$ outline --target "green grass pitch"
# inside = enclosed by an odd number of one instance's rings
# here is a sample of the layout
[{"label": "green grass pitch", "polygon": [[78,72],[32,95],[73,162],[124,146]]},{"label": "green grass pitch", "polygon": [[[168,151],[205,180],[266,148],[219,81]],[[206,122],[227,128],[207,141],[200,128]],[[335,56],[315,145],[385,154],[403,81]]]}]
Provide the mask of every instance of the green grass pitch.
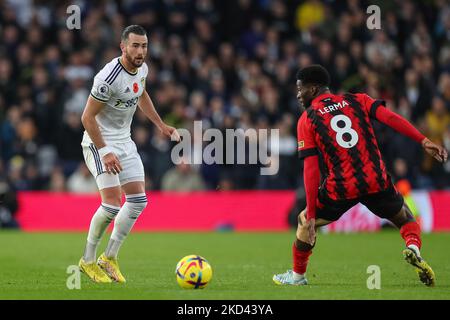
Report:
[{"label": "green grass pitch", "polygon": [[[422,285],[412,267],[402,259],[403,242],[398,232],[390,231],[370,234],[320,234],[307,273],[310,285],[301,287],[276,286],[272,281],[272,275],[291,269],[291,250],[294,232],[274,233],[237,233],[233,232],[217,233],[132,233],[123,246],[119,257],[122,271],[127,278],[127,284],[95,284],[82,274],[81,290],[69,290],[66,286],[67,266],[77,264],[83,249],[86,235],[82,233],[30,233],[1,231],[0,236],[0,299],[168,299],[172,300],[207,299],[235,299],[239,300],[258,299],[409,299],[450,299],[450,256],[449,251],[450,233],[423,234],[423,254],[436,273],[437,285],[433,289]],[[179,259],[188,254],[198,254],[203,256],[212,264],[213,278],[208,287],[202,290],[183,290],[177,286],[174,270]],[[367,269],[369,265],[378,265],[381,270],[381,290],[369,290],[366,283],[369,276]],[[106,246],[106,236],[98,253]]]}]

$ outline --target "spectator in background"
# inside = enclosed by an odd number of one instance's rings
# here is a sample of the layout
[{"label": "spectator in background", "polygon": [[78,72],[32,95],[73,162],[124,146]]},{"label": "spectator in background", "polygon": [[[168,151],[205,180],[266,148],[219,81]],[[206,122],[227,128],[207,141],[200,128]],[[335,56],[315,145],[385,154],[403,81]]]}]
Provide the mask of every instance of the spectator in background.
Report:
[{"label": "spectator in background", "polygon": [[441,97],[435,96],[432,101],[432,105],[431,110],[428,111],[426,115],[426,120],[429,131],[428,130],[428,135],[433,139],[439,143],[442,143],[442,138],[445,131],[447,127],[450,123],[450,111],[446,108],[444,100]]},{"label": "spectator in background", "polygon": [[62,168],[58,166],[53,169],[51,174],[50,177],[48,189],[52,192],[65,192],[66,190],[66,183]]},{"label": "spectator in background", "polygon": [[320,24],[324,20],[325,14],[325,8],[322,2],[317,0],[307,0],[298,6],[296,10],[296,27],[301,31],[308,31],[310,28]]},{"label": "spectator in background", "polygon": [[441,97],[444,101],[446,106],[447,111],[450,111],[450,69],[448,73],[447,71],[443,73],[442,73],[439,79],[438,84],[438,91]]},{"label": "spectator in background", "polygon": [[[19,225],[16,220],[15,215],[18,209],[18,203],[16,190],[14,188],[9,182],[8,180],[0,176],[0,223],[0,228],[9,228],[18,229]],[[0,175],[2,172],[2,168],[0,166]]]},{"label": "spectator in background", "polygon": [[[271,166],[279,170],[273,175],[261,175],[259,178],[259,182],[258,189],[294,189],[296,186],[300,177],[298,170],[298,166],[292,166],[291,163],[294,162],[297,157],[297,139],[289,130],[294,121],[287,113],[275,126],[279,128],[279,138],[275,139],[271,136],[269,147],[272,154],[271,161],[280,161],[276,167],[272,162]],[[276,154],[274,154],[276,149]]]},{"label": "spectator in background", "polygon": [[187,160],[182,160],[180,164],[166,172],[166,173],[162,178],[162,190],[167,191],[198,191],[205,190],[205,186],[200,174],[193,169]]},{"label": "spectator in background", "polygon": [[22,113],[19,107],[15,105],[11,105],[7,112],[5,117],[1,126],[1,148],[0,152],[3,160],[7,162],[17,153],[16,147],[17,141],[17,134],[16,129],[22,117]]},{"label": "spectator in background", "polygon": [[[443,137],[443,146],[448,150],[450,150],[450,125],[448,125]],[[444,168],[445,172],[444,179],[449,182],[450,178],[450,162],[448,162],[444,164]],[[450,189],[450,186],[446,185],[447,189]]]},{"label": "spectator in background", "polygon": [[403,180],[410,181],[412,181],[407,162],[402,158],[397,158],[394,160],[393,167],[393,173],[392,171],[394,181],[399,181]]},{"label": "spectator in background", "polygon": [[[441,97],[435,96],[432,101],[432,105],[431,110],[427,111],[426,116],[426,122],[428,130],[427,135],[432,139],[438,143],[442,144],[444,135],[446,129],[450,123],[450,113],[447,109],[445,105],[444,101]],[[430,156],[426,156],[423,164],[425,171],[430,172],[437,168],[441,168],[441,166],[436,166],[433,160]]]},{"label": "spectator in background", "polygon": [[86,163],[81,163],[78,168],[69,178],[67,182],[67,191],[74,193],[94,193],[98,192],[98,190],[96,182],[92,175],[89,171],[85,164]]},{"label": "spectator in background", "polygon": [[59,136],[57,139],[57,148],[59,157],[62,161],[65,176],[71,175],[76,169],[79,165],[80,161],[84,163],[82,154],[80,152],[80,148],[78,148],[79,143],[82,139],[84,129],[81,123],[81,114],[75,111],[71,111],[66,113],[61,127]]},{"label": "spectator in background", "polygon": [[[138,148],[141,152],[146,153],[142,155],[144,156],[143,161],[148,161],[149,176],[152,180],[153,184],[153,188],[158,190],[161,189],[161,185],[163,177],[166,172],[174,166],[171,159],[171,142],[159,131],[155,131],[155,134],[150,138],[150,142],[142,149]],[[139,139],[135,142],[143,141]]]},{"label": "spectator in background", "polygon": [[366,46],[366,59],[370,62],[372,66],[381,70],[391,67],[396,58],[398,53],[397,48],[393,42],[389,39],[384,31],[377,31],[374,36],[372,41],[368,42]]},{"label": "spectator in background", "polygon": [[424,83],[420,80],[419,73],[413,69],[409,69],[405,71],[404,82],[405,84],[403,90],[403,94],[406,98],[408,102],[412,107],[412,120],[415,121],[425,113],[426,107],[425,107],[431,98],[429,95],[429,91],[425,88]]}]

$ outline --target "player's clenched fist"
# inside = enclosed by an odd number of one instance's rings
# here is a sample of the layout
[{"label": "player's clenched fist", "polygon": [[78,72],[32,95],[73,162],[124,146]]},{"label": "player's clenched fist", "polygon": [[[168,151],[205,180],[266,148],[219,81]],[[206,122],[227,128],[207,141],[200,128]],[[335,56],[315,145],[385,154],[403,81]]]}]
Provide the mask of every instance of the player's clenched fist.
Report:
[{"label": "player's clenched fist", "polygon": [[117,174],[121,172],[122,171],[122,167],[119,160],[115,154],[111,152],[102,157],[104,158],[102,159],[107,173]]}]

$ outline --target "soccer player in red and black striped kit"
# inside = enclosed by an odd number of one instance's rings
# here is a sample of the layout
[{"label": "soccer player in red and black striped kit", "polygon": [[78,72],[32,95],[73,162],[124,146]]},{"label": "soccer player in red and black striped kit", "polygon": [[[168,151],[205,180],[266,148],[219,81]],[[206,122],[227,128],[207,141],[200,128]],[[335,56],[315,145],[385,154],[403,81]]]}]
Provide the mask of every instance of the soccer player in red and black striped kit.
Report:
[{"label": "soccer player in red and black striped kit", "polygon": [[273,277],[274,282],[278,284],[297,285],[307,285],[306,272],[307,264],[316,240],[316,232],[318,228],[337,220],[349,209],[358,203],[362,203],[373,213],[392,222],[399,229],[407,247],[402,251],[406,261],[415,267],[421,281],[428,286],[433,286],[435,282],[434,272],[420,255],[421,241],[420,228],[400,194],[395,188],[386,170],[375,136],[371,122],[373,118],[421,144],[425,151],[440,162],[445,162],[448,156],[447,151],[442,147],[432,142],[411,125],[408,121],[386,108],[384,100],[376,100],[365,94],[332,94],[328,88],[330,77],[326,69],[319,65],[312,65],[299,71],[297,75],[297,98],[305,109],[297,123],[299,156],[304,160],[304,180],[307,202],[306,209],[299,214],[296,239],[293,245],[293,269]]}]

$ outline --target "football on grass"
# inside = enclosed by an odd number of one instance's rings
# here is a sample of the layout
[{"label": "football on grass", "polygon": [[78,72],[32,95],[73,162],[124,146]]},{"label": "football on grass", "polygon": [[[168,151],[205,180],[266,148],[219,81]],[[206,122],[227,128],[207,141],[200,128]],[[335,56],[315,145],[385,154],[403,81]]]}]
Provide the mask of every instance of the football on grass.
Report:
[{"label": "football on grass", "polygon": [[177,281],[181,288],[188,289],[200,289],[205,288],[212,278],[212,269],[210,265],[207,260],[200,256],[196,255],[189,255],[182,258],[178,263],[176,267],[176,275]]}]

